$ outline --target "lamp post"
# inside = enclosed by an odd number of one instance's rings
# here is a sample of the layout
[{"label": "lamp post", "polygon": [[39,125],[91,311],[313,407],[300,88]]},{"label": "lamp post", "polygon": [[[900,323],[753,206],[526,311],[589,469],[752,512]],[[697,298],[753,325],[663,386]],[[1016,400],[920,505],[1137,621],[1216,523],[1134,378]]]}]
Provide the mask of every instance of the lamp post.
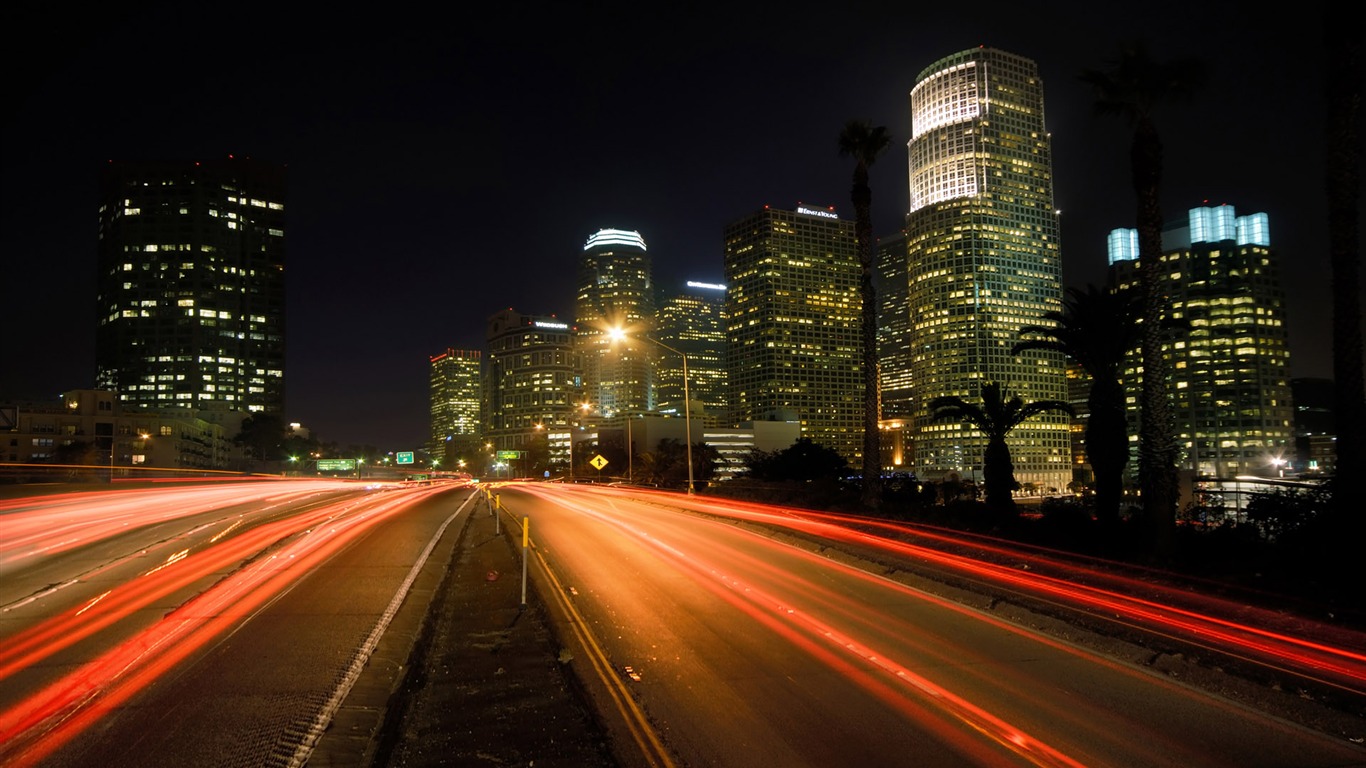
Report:
[{"label": "lamp post", "polygon": [[568,425],[569,437],[568,444],[569,466],[568,477],[570,482],[573,483],[574,473],[574,459],[573,455],[575,431],[576,424],[580,429],[585,418],[586,418],[592,407],[590,402],[579,403],[577,410],[580,412],[577,420],[572,420]]},{"label": "lamp post", "polygon": [[[694,495],[694,477],[692,453],[690,414],[690,397],[688,381],[688,361],[686,353],[665,344],[651,337],[643,335],[639,337],[681,357],[684,392],[685,430],[686,431],[685,450],[687,459],[688,479],[687,494]],[[608,335],[614,340],[626,338],[627,334],[619,329],[615,329]]]}]

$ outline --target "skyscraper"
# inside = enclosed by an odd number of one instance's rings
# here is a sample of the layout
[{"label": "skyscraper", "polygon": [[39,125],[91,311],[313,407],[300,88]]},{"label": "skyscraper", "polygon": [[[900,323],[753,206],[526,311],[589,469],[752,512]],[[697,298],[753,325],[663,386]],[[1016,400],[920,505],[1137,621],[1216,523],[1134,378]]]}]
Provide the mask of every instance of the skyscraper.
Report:
[{"label": "skyscraper", "polygon": [[[494,314],[487,323],[487,349],[485,358],[483,422],[486,436],[496,450],[528,452],[541,449],[546,454],[536,458],[548,465],[552,461],[568,461],[568,430],[554,429],[568,424],[580,396],[572,326],[552,316],[527,315],[510,308]],[[530,463],[520,469],[531,469]]]},{"label": "skyscraper", "polygon": [[[655,314],[655,301],[650,262],[644,238],[637,232],[603,228],[589,237],[579,259],[575,307],[576,343],[583,368],[583,393],[591,408],[605,418],[654,409],[653,347],[641,337],[651,332]],[[614,339],[614,332],[626,335]]]},{"label": "skyscraper", "polygon": [[230,158],[206,162],[109,163],[101,173],[98,244],[96,381],[101,388],[116,390],[123,404],[145,407],[283,413],[285,394],[285,169],[249,160]]},{"label": "skyscraper", "polygon": [[726,287],[719,284],[689,281],[678,291],[663,298],[658,307],[655,334],[660,341],[687,356],[687,381],[685,386],[681,354],[662,349],[657,354],[656,377],[656,405],[658,411],[678,416],[686,414],[683,406],[685,389],[692,403],[691,418],[706,426],[719,426],[729,418],[726,396],[724,303]]},{"label": "skyscraper", "polygon": [[[930,480],[954,472],[979,479],[986,439],[969,425],[932,420],[928,404],[935,396],[954,395],[976,402],[982,383],[996,381],[1028,401],[1067,398],[1063,357],[1055,353],[1010,354],[1022,326],[1039,323],[1045,312],[1061,310],[1062,289],[1057,217],[1053,202],[1050,137],[1045,129],[1043,86],[1034,61],[996,49],[978,48],[947,56],[921,71],[910,94],[912,121],[909,151],[910,209],[906,221],[916,471]],[[1064,415],[1050,414],[1031,418],[1011,432],[1009,440],[1017,481],[1061,489],[1070,481],[1068,421]]]},{"label": "skyscraper", "polygon": [[[1278,474],[1293,458],[1295,434],[1284,302],[1278,260],[1270,242],[1268,217],[1264,212],[1238,217],[1233,205],[1191,208],[1186,219],[1165,225],[1162,236],[1163,291],[1169,296],[1171,318],[1183,326],[1165,347],[1171,363],[1173,420],[1183,452],[1180,466],[1203,478],[1231,479],[1241,475]],[[1110,261],[1120,287],[1137,282],[1137,231],[1118,228],[1108,238]],[[1137,382],[1137,370],[1129,370],[1126,377]]]},{"label": "skyscraper", "polygon": [[732,422],[800,420],[802,436],[836,451],[856,466],[862,450],[862,374],[860,325],[859,266],[855,249],[853,222],[839,219],[832,209],[800,205],[795,210],[762,209],[725,227],[727,374]]},{"label": "skyscraper", "polygon": [[876,245],[874,279],[878,322],[877,335],[881,413],[882,419],[905,419],[911,415],[913,399],[911,353],[908,266],[905,231],[889,237],[880,238]]},{"label": "skyscraper", "polygon": [[[427,447],[432,457],[449,459],[459,455],[471,454],[472,447],[482,436],[481,409],[482,405],[481,354],[478,350],[447,349],[443,353],[430,357],[430,439]],[[443,463],[448,469],[450,464]]]}]

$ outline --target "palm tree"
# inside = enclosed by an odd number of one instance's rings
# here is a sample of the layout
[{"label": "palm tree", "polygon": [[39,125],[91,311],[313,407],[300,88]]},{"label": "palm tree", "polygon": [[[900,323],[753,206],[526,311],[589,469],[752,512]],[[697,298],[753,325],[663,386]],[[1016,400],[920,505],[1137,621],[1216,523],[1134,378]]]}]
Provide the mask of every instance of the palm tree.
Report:
[{"label": "palm tree", "polygon": [[1074,412],[1070,404],[1060,400],[1045,400],[1026,403],[1018,395],[1008,396],[999,382],[984,382],[981,387],[981,405],[970,403],[956,396],[940,396],[931,400],[929,404],[933,420],[955,419],[970,424],[986,436],[988,440],[983,459],[986,504],[993,509],[1004,512],[1013,512],[1015,508],[1012,492],[1019,486],[1014,477],[1014,469],[1006,437],[1019,424],[1036,415],[1051,411]]},{"label": "palm tree", "polygon": [[884,126],[872,127],[868,121],[850,119],[839,136],[839,149],[841,156],[851,156],[855,159],[851,196],[855,211],[855,237],[860,269],[864,395],[864,424],[862,470],[862,504],[869,509],[878,509],[881,499],[881,449],[879,428],[880,412],[878,365],[876,342],[876,299],[873,281],[874,268],[872,247],[871,192],[869,185],[869,168],[890,144],[891,138]]},{"label": "palm tree", "polygon": [[1012,349],[1012,355],[1027,350],[1046,350],[1059,352],[1076,361],[1091,378],[1087,401],[1089,413],[1085,435],[1087,456],[1095,475],[1097,519],[1108,528],[1118,521],[1122,495],[1124,471],[1129,459],[1129,447],[1124,386],[1121,377],[1125,354],[1140,343],[1139,308],[1136,295],[1129,291],[1116,292],[1088,284],[1086,289],[1068,288],[1062,311],[1049,311],[1042,316],[1052,325],[1024,326],[1019,335],[1040,337],[1019,341]]},{"label": "palm tree", "polygon": [[1366,518],[1361,512],[1366,499],[1361,480],[1366,473],[1366,384],[1363,380],[1362,316],[1359,296],[1360,284],[1359,222],[1361,125],[1359,117],[1362,95],[1362,29],[1335,14],[1325,12],[1327,66],[1326,185],[1328,207],[1332,303],[1333,362],[1336,435],[1336,465],[1332,504],[1336,521],[1347,526],[1335,537],[1342,542],[1360,542],[1366,534]]},{"label": "palm tree", "polygon": [[1118,60],[1106,71],[1085,71],[1080,78],[1095,89],[1097,115],[1118,115],[1128,120],[1134,130],[1130,148],[1130,166],[1137,205],[1136,218],[1140,253],[1138,274],[1141,297],[1141,340],[1142,386],[1140,398],[1139,470],[1144,516],[1151,529],[1153,553],[1163,560],[1171,555],[1178,491],[1176,468],[1177,448],[1173,433],[1167,365],[1162,353],[1162,320],[1167,301],[1161,286],[1160,270],[1162,217],[1160,194],[1164,150],[1154,120],[1156,108],[1191,95],[1204,80],[1204,66],[1194,58],[1161,63],[1152,59],[1140,43],[1123,45]]}]

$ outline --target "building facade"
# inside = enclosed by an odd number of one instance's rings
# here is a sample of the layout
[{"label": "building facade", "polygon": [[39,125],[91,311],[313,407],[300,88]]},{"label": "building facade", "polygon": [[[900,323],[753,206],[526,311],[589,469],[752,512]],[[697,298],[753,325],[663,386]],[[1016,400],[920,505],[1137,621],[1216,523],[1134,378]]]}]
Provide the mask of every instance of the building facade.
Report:
[{"label": "building facade", "polygon": [[[911,352],[910,378],[916,473],[926,480],[949,476],[981,479],[985,438],[968,424],[933,420],[928,403],[946,394],[977,402],[983,383],[997,382],[1026,401],[1067,399],[1063,356],[1048,351],[1011,355],[1020,327],[1038,323],[1045,313],[1062,308],[1062,276],[1057,214],[1054,208],[1050,137],[1045,128],[1043,85],[1034,61],[993,48],[976,48],[939,59],[920,73],[910,95],[912,123],[909,149],[910,210],[906,219]],[[1015,427],[1008,439],[1017,480],[1047,488],[1066,489],[1070,474],[1068,418],[1061,414],[1044,414]]]},{"label": "building facade", "polygon": [[881,418],[902,421],[911,417],[914,392],[911,383],[912,379],[908,263],[905,234],[901,232],[892,236],[880,238],[876,244],[874,282],[877,303],[877,333]]},{"label": "building facade", "polygon": [[[681,417],[685,415],[684,403],[685,391],[691,403],[691,417],[701,425],[716,427],[727,421],[729,416],[726,398],[725,337],[724,313],[726,285],[688,280],[678,291],[664,297],[659,303],[656,317],[654,337],[671,349],[658,349],[656,369],[656,408],[659,412]],[[684,355],[686,355],[686,387],[685,382]]]},{"label": "building facade", "polygon": [[285,169],[248,160],[230,158],[216,161],[176,163],[109,163],[101,174],[98,243],[96,380],[99,387],[116,391],[125,404],[136,407],[283,413],[285,398]]},{"label": "building facade", "polygon": [[727,383],[731,422],[800,421],[801,435],[834,450],[856,467],[862,454],[863,398],[859,277],[853,222],[840,219],[832,209],[801,205],[792,210],[764,208],[725,227]]},{"label": "building facade", "polygon": [[568,463],[570,434],[566,427],[575,419],[582,393],[572,326],[552,316],[527,315],[510,308],[492,316],[487,322],[482,415],[485,439],[492,452],[518,452],[526,464]]},{"label": "building facade", "polygon": [[430,357],[430,439],[427,447],[431,456],[444,459],[442,466],[451,467],[454,461],[482,439],[482,399],[481,352],[477,350],[464,350],[448,348],[443,353]]},{"label": "building facade", "polygon": [[[1288,339],[1278,260],[1270,244],[1268,216],[1263,212],[1239,217],[1233,205],[1191,208],[1186,218],[1163,227],[1161,273],[1172,320],[1179,324],[1164,348],[1170,367],[1173,421],[1182,452],[1180,467],[1199,478],[1228,479],[1242,475],[1277,476],[1294,461],[1294,412],[1289,366]],[[1119,287],[1137,284],[1137,230],[1113,230],[1108,239],[1109,259]],[[1135,354],[1125,380],[1137,381],[1142,374]],[[1135,425],[1140,415],[1131,408],[1131,420]]]},{"label": "building facade", "polygon": [[242,449],[231,442],[241,424],[226,425],[205,419],[195,413],[173,408],[161,412],[125,407],[117,393],[105,390],[74,390],[63,394],[57,402],[29,402],[0,405],[0,463],[19,465],[62,465],[78,475],[83,471],[93,479],[146,476],[173,470],[236,470],[242,468]]},{"label": "building facade", "polygon": [[593,411],[607,418],[628,413],[654,410],[654,348],[642,337],[652,333],[655,314],[655,291],[652,280],[650,260],[643,237],[637,232],[604,228],[590,236],[583,247],[578,264],[575,306],[576,344],[582,365],[583,395]]}]

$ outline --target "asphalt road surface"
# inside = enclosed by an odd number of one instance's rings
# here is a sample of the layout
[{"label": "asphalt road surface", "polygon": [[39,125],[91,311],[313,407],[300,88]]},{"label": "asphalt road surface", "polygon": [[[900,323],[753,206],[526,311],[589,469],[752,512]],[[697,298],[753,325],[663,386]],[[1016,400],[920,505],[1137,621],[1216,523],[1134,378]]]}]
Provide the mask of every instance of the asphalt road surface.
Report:
[{"label": "asphalt road surface", "polygon": [[723,520],[684,513],[653,500],[561,485],[530,484],[499,489],[508,517],[527,520],[538,566],[567,626],[574,627],[578,670],[587,677],[616,743],[638,745],[640,764],[706,766],[1188,766],[1273,767],[1366,765],[1366,750],[1352,740],[1312,730],[1185,684],[1180,679],[1121,661],[995,616]]},{"label": "asphalt road surface", "polygon": [[[587,765],[607,742],[621,766],[1366,766],[1360,717],[1348,715],[1329,729],[1305,727],[1250,699],[1217,695],[1188,682],[1189,667],[1145,665],[975,602],[955,600],[849,553],[866,533],[843,530],[839,548],[776,534],[720,502],[638,491],[534,483],[500,486],[501,515],[470,518],[484,494],[463,488],[367,488],[347,483],[265,483],[162,491],[76,494],[55,503],[0,502],[0,765],[102,766],[368,765],[388,738],[396,765]],[[1026,580],[1009,568],[921,553],[926,567],[949,568],[1060,604],[1197,647],[1227,647],[1229,656],[1311,677],[1328,689],[1358,695],[1366,661],[1357,638],[1295,623],[1270,632],[1206,614],[1199,595],[1124,600],[1122,580],[1074,589],[1041,557]],[[559,687],[561,668],[572,669],[587,692],[605,740],[584,726],[581,709]],[[509,606],[519,539],[527,544],[532,612]],[[412,651],[421,633],[427,680],[415,682]],[[557,628],[552,642],[537,621],[542,607]],[[483,587],[469,575],[487,569]]]}]

